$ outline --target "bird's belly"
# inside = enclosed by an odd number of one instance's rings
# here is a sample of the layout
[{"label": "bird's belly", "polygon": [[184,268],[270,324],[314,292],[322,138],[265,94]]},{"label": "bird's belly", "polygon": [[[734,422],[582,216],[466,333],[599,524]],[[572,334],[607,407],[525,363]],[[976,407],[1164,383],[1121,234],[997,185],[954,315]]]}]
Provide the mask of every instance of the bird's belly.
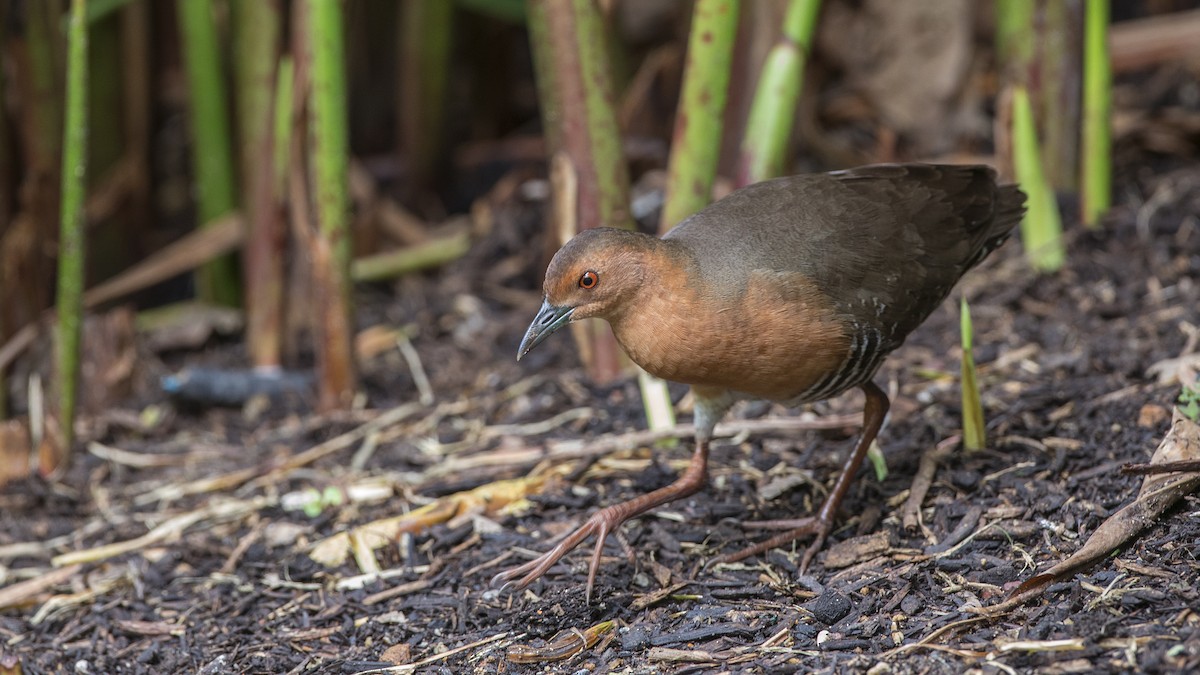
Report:
[{"label": "bird's belly", "polygon": [[813,388],[827,372],[824,366],[832,360],[822,349],[813,349],[811,345],[798,344],[779,349],[748,350],[739,345],[730,345],[729,349],[704,353],[692,352],[687,359],[674,359],[645,368],[658,377],[695,386],[726,389],[747,397],[786,402],[802,402],[805,393]]},{"label": "bird's belly", "polygon": [[810,314],[801,313],[794,317],[764,316],[695,317],[689,321],[655,322],[654,330],[640,330],[633,333],[618,329],[616,335],[626,353],[645,370],[661,378],[695,386],[725,389],[750,397],[783,402],[798,402],[845,362],[847,355],[846,341],[839,324],[816,320]]}]

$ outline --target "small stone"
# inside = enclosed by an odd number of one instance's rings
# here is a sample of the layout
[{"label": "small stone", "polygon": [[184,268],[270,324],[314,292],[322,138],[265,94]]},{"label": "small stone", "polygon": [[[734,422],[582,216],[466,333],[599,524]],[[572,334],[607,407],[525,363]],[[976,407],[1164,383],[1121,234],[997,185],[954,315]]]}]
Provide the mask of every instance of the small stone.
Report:
[{"label": "small stone", "polygon": [[852,603],[849,598],[837,591],[828,591],[803,606],[813,615],[816,620],[826,625],[832,625],[836,623],[848,614],[852,608]]}]

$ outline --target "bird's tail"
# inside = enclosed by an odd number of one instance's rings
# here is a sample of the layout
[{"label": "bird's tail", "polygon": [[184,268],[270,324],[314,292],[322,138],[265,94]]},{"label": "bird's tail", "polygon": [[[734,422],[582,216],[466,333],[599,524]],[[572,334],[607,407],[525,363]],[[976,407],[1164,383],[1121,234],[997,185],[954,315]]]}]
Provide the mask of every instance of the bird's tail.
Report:
[{"label": "bird's tail", "polygon": [[1022,218],[1025,212],[1026,195],[1016,184],[1008,184],[999,186],[996,202],[996,212],[985,236],[983,246],[967,267],[973,267],[984,259],[1007,240]]}]

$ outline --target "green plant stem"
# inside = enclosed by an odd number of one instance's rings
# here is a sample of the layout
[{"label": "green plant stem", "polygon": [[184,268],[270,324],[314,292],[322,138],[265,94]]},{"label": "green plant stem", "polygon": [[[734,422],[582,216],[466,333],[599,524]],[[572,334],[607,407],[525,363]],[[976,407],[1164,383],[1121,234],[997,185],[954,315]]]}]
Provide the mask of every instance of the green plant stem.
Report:
[{"label": "green plant stem", "polygon": [[820,0],[789,0],[781,39],[769,52],[756,90],[741,147],[735,184],[742,186],[779,176],[785,172],[785,160],[796,116],[796,110],[803,82],[803,71],[812,42],[820,9]]},{"label": "green plant stem", "polygon": [[377,254],[355,260],[352,266],[352,277],[356,282],[370,282],[390,279],[414,272],[445,264],[461,257],[469,250],[471,241],[469,232],[465,230],[449,235],[434,238],[424,242],[400,249]]},{"label": "green plant stem", "polygon": [[276,79],[275,69],[280,56],[281,8],[275,0],[256,0],[252,2],[236,2],[232,4],[234,32],[234,72],[238,95],[237,100],[243,209],[247,216],[248,234],[243,256],[245,273],[246,341],[253,365],[260,368],[278,367],[281,363],[284,290],[285,229],[278,203],[276,166],[270,160],[274,147],[272,104]]},{"label": "green plant stem", "polygon": [[961,393],[963,436],[964,448],[969,451],[976,451],[986,448],[986,430],[973,353],[973,327],[968,304],[964,296],[960,303],[960,329],[962,354],[961,363]]},{"label": "green plant stem", "polygon": [[69,457],[69,451],[74,441],[74,422],[76,410],[80,363],[80,347],[83,307],[84,263],[86,255],[86,225],[84,207],[86,196],[88,125],[87,114],[87,54],[88,34],[85,0],[72,0],[68,36],[68,51],[62,167],[62,196],[60,222],[57,295],[56,370],[58,382],[60,423],[63,441],[61,455],[48,462],[43,458],[41,470],[47,473],[63,468]]},{"label": "green plant stem", "polygon": [[666,191],[666,196],[659,227],[660,233],[664,233],[688,216],[700,210],[710,202],[719,158],[732,55],[732,49],[738,21],[739,6],[736,0],[697,0],[693,12],[682,91],[675,120]]},{"label": "green plant stem", "polygon": [[284,55],[279,62],[274,86],[273,153],[272,162],[275,182],[274,193],[282,200],[285,194],[290,164],[293,126],[295,122],[293,101],[295,72],[294,61],[290,56]]},{"label": "green plant stem", "polygon": [[[530,34],[542,119],[552,164],[552,182],[554,186],[555,231],[561,244],[574,235],[581,223],[583,227],[609,226],[629,229],[633,227],[629,212],[629,178],[620,143],[603,22],[594,0],[530,0],[528,7]],[[619,349],[609,329],[600,322],[588,322],[571,327],[590,377],[597,382],[609,382],[620,374],[623,367]]]},{"label": "green plant stem", "polygon": [[[225,89],[221,71],[221,60],[211,0],[179,0],[177,7],[184,53],[184,59],[189,85],[189,98],[193,147],[192,154],[196,177],[198,221],[202,227],[236,208],[234,173]],[[233,257],[224,257],[208,264],[197,274],[197,290],[200,298],[209,302],[234,306],[240,302],[236,268]]]},{"label": "green plant stem", "polygon": [[1084,110],[1081,170],[1081,219],[1086,226],[1094,227],[1111,205],[1112,148],[1111,137],[1111,88],[1112,82],[1111,65],[1108,44],[1109,2],[1087,2],[1085,7],[1084,68]]},{"label": "green plant stem", "polygon": [[605,42],[603,20],[593,0],[529,0],[531,37],[543,123],[552,154],[562,150],[570,161],[577,176],[576,222],[594,226],[632,228],[628,207],[628,173],[622,153],[612,94],[612,82]]},{"label": "green plant stem", "polygon": [[347,187],[348,165],[348,139],[342,9],[339,0],[306,0],[308,12],[308,42],[311,53],[311,161],[318,227],[313,250],[314,290],[317,296],[316,332],[320,406],[324,409],[350,406],[356,385],[353,350],[351,283],[351,257]]},{"label": "green plant stem", "polygon": [[1017,180],[1028,197],[1026,213],[1021,224],[1022,238],[1028,260],[1035,269],[1042,272],[1054,272],[1061,268],[1065,261],[1061,221],[1054,193],[1044,172],[1032,106],[1026,88],[1018,86],[1014,89],[1012,97],[1012,125],[1014,170]]},{"label": "green plant stem", "polygon": [[413,182],[429,188],[437,164],[444,127],[445,103],[450,67],[450,53],[455,3],[444,0],[406,0],[401,6],[402,32],[400,62],[401,72],[399,129]]},{"label": "green plant stem", "polygon": [[997,3],[997,46],[1005,76],[1010,81],[1025,88],[1028,93],[1041,141],[1042,171],[1051,186],[1058,191],[1075,191],[1079,184],[1079,130],[1081,125],[1082,7],[1083,3],[1052,0],[1003,0]]}]

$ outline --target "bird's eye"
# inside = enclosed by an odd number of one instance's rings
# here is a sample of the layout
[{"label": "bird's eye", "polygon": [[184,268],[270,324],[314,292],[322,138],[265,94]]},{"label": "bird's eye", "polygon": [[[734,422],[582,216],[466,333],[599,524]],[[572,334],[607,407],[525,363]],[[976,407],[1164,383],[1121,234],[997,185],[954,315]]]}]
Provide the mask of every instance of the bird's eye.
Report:
[{"label": "bird's eye", "polygon": [[588,270],[580,278],[578,282],[579,287],[585,289],[591,289],[597,286],[599,279],[597,274],[593,271]]}]

